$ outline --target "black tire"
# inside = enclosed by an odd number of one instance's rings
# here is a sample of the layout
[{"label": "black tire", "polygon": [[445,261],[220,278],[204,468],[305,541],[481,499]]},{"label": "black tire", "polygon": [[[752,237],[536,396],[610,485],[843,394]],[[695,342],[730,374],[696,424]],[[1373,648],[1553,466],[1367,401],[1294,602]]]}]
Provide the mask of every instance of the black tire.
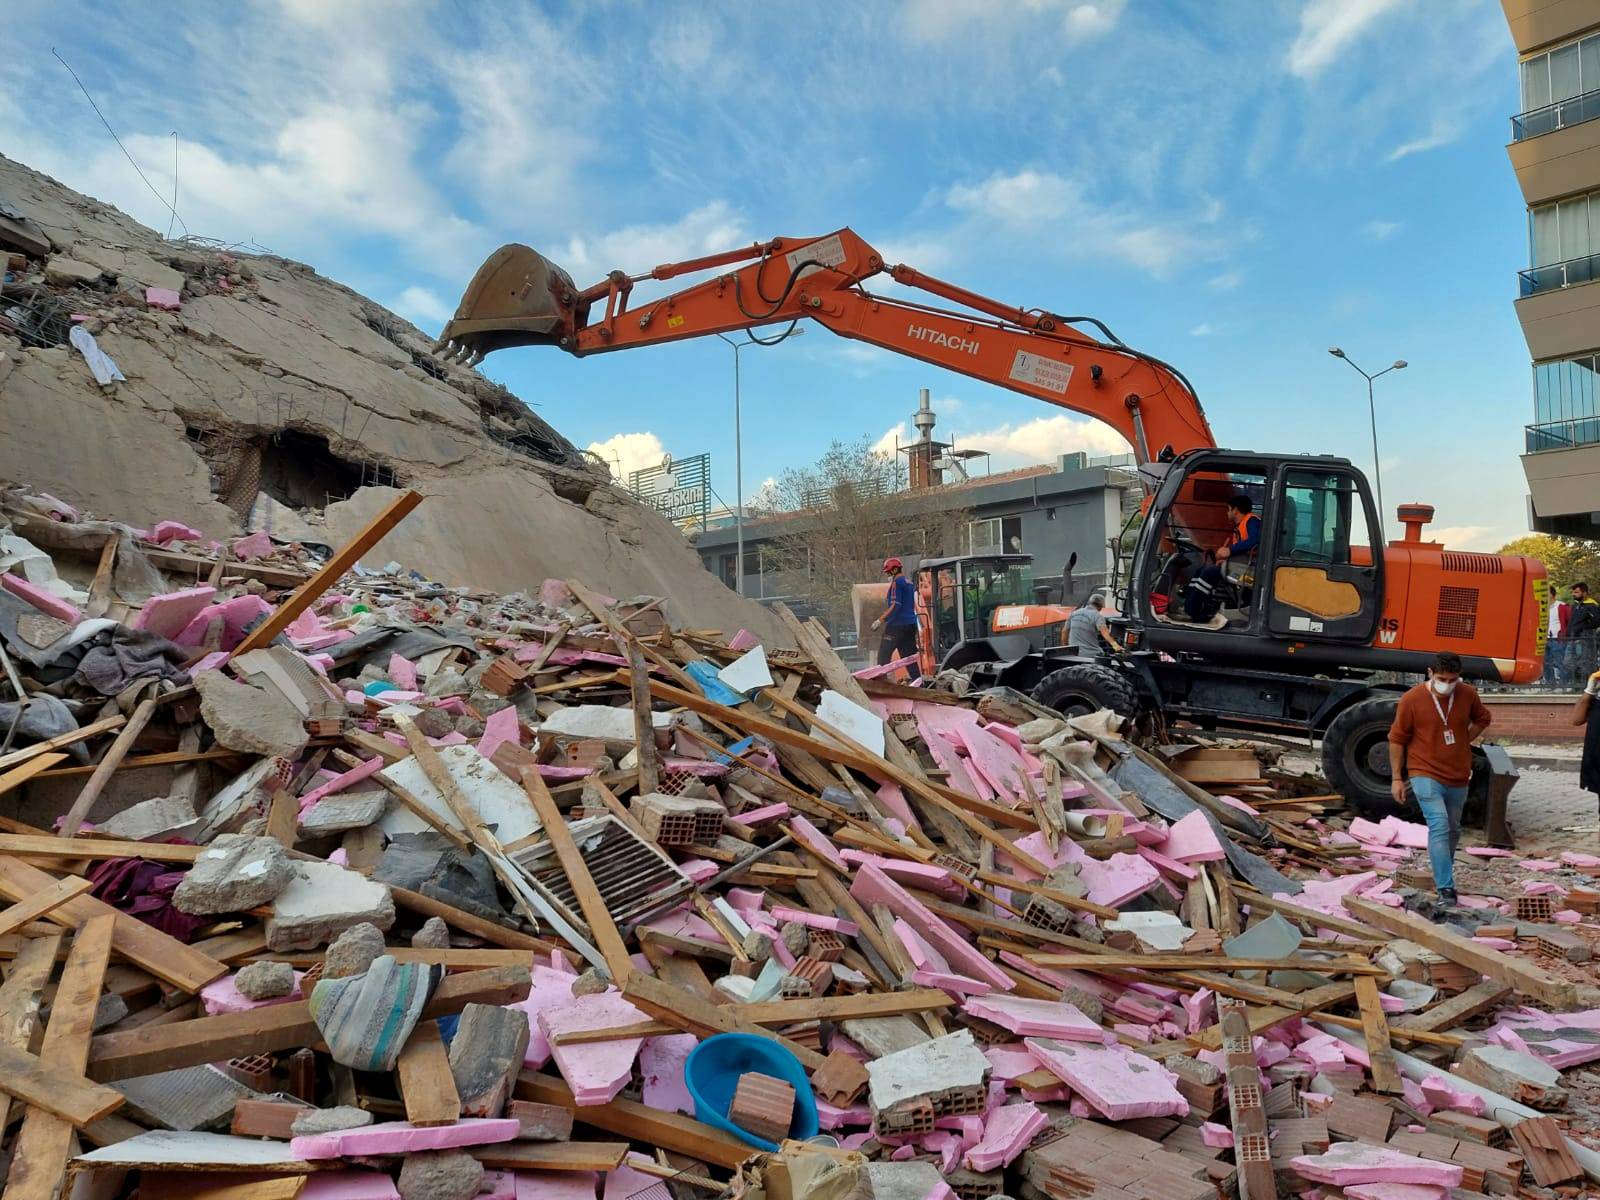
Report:
[{"label": "black tire", "polygon": [[1398,697],[1376,697],[1354,704],[1337,715],[1324,732],[1322,743],[1322,766],[1327,782],[1364,816],[1374,820],[1401,813],[1402,809],[1394,803],[1391,791],[1392,776],[1389,765],[1387,738],[1398,703]]},{"label": "black tire", "polygon": [[1103,663],[1083,662],[1061,668],[1045,676],[1033,689],[1032,696],[1038,702],[1059,712],[1066,718],[1085,715],[1104,709],[1110,709],[1131,720],[1139,717],[1141,706],[1136,686],[1126,673]]}]

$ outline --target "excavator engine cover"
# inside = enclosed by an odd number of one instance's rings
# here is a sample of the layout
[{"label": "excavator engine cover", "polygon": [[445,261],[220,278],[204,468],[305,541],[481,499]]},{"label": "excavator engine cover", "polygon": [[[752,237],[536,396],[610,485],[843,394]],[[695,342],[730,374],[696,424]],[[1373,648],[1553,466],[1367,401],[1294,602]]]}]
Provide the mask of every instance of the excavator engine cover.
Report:
[{"label": "excavator engine cover", "polygon": [[436,345],[446,356],[473,366],[494,350],[525,345],[562,345],[587,319],[587,303],[577,306],[577,289],[568,273],[525,244],[507,244],[488,257],[472,279],[452,320],[446,325]]}]

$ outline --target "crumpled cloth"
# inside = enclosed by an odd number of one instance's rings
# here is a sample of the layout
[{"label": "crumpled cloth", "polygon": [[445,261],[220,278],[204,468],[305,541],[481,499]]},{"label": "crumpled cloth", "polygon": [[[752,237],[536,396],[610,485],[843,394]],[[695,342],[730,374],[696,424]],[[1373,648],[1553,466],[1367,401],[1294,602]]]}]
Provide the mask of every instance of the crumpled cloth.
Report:
[{"label": "crumpled cloth", "polygon": [[170,865],[136,858],[105,860],[89,873],[92,896],[185,943],[191,942],[199,931],[213,921],[213,917],[182,913],[172,905],[172,895],[186,874],[186,870],[172,871]]},{"label": "crumpled cloth", "polygon": [[429,998],[443,976],[443,966],[418,963],[398,963],[391,955],[382,955],[361,975],[318,981],[309,999],[309,1009],[334,1061],[357,1071],[392,1071]]},{"label": "crumpled cloth", "polygon": [[81,325],[74,325],[69,334],[69,341],[81,354],[97,382],[104,387],[115,381],[127,381],[113,359],[100,348],[93,335]]},{"label": "crumpled cloth", "polygon": [[[79,724],[72,712],[61,700],[46,693],[39,693],[34,695],[23,708],[11,748],[16,749],[77,730]],[[18,702],[0,703],[0,742],[2,742],[17,716]],[[90,761],[87,748],[80,741],[61,748],[81,764]]]},{"label": "crumpled cloth", "polygon": [[169,640],[149,631],[129,629],[119,625],[98,635],[89,641],[73,675],[73,681],[106,696],[118,695],[136,680],[153,677],[181,686],[189,684],[190,678],[183,666],[189,652]]}]

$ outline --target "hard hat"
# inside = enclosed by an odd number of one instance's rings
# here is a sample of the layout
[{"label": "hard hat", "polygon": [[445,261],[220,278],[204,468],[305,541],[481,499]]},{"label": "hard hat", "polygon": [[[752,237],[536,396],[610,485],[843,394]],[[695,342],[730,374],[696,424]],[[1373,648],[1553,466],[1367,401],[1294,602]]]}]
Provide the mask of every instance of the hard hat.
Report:
[{"label": "hard hat", "polygon": [[883,572],[887,573],[893,570],[903,570],[902,560],[897,557],[889,557],[884,561],[883,568]]}]

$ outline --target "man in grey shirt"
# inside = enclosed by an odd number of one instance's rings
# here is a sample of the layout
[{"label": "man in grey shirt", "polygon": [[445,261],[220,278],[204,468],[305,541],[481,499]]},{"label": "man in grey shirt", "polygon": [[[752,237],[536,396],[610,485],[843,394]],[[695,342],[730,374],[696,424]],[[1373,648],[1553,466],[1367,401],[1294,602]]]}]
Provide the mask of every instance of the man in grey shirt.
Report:
[{"label": "man in grey shirt", "polygon": [[1119,652],[1123,649],[1111,633],[1104,610],[1105,601],[1103,596],[1097,593],[1072,613],[1068,621],[1068,645],[1078,650],[1082,656],[1095,656],[1105,653],[1107,648]]}]

